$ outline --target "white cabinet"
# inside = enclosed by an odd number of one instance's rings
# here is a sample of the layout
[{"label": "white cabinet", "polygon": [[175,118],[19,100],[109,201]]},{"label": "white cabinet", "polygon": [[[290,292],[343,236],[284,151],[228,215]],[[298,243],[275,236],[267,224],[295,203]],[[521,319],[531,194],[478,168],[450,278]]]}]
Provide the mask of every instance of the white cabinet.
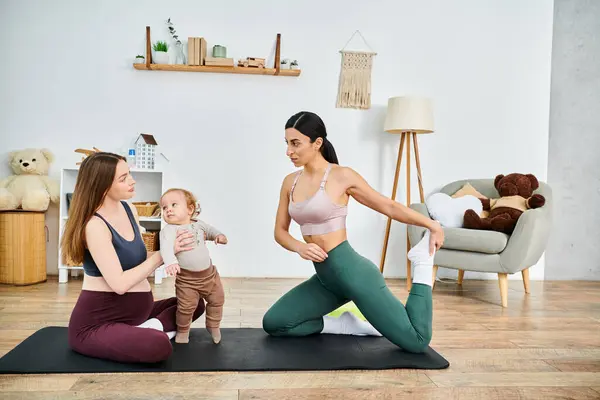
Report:
[{"label": "white cabinet", "polygon": [[[79,170],[78,166],[73,168],[64,168],[61,170],[60,183],[60,205],[59,220],[58,261],[59,283],[64,283],[68,282],[69,270],[73,276],[77,276],[79,270],[83,270],[82,266],[63,265],[60,246],[65,224],[68,218],[67,201],[67,193],[73,193]],[[164,191],[164,179],[163,172],[159,170],[132,168],[130,171],[136,183],[136,195],[128,202],[157,202]],[[148,230],[159,230],[163,227],[164,223],[161,217],[140,217],[140,225]],[[164,275],[164,266],[157,269],[154,274],[154,278],[155,284],[160,284]]]}]

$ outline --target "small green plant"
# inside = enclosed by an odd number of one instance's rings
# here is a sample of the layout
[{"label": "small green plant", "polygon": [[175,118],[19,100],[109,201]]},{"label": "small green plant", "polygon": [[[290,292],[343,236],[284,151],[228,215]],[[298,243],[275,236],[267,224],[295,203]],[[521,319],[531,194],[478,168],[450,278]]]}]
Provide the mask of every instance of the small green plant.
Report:
[{"label": "small green plant", "polygon": [[136,58],[144,59],[145,57],[142,55],[137,55]]},{"label": "small green plant", "polygon": [[153,48],[156,51],[168,52],[168,46],[166,42],[164,41],[158,41],[154,43]]}]

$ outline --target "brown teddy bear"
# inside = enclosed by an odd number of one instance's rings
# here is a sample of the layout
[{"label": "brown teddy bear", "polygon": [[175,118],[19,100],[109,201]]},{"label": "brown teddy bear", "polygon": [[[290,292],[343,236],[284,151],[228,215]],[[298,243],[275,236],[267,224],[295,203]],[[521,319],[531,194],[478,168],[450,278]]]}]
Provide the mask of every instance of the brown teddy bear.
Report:
[{"label": "brown teddy bear", "polygon": [[539,187],[539,183],[536,177],[530,173],[526,175],[517,173],[513,173],[506,176],[501,174],[496,176],[494,185],[501,197],[493,199],[488,199],[480,198],[483,205],[483,210],[489,210],[489,216],[485,218],[481,218],[474,210],[467,210],[464,216],[463,227],[469,229],[492,230],[508,234],[512,234],[518,219],[525,210],[542,207],[545,203],[545,199],[542,195],[538,194],[533,195],[533,191]]}]

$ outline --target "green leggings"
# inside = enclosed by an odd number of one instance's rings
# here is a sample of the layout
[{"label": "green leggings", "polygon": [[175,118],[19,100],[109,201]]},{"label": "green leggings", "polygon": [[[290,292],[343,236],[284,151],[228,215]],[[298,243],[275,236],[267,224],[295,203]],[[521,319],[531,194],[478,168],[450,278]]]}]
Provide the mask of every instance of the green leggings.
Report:
[{"label": "green leggings", "polygon": [[432,332],[432,292],[430,286],[422,284],[413,284],[405,306],[389,290],[379,269],[369,260],[357,253],[348,242],[344,241],[328,253],[328,258],[323,262],[314,262],[316,273],[311,278],[295,287],[279,299],[267,312],[263,318],[263,329],[269,334],[275,336],[304,336],[319,333],[323,330],[323,316],[352,300],[373,327],[394,344],[407,351],[417,353],[424,352],[430,343]]}]

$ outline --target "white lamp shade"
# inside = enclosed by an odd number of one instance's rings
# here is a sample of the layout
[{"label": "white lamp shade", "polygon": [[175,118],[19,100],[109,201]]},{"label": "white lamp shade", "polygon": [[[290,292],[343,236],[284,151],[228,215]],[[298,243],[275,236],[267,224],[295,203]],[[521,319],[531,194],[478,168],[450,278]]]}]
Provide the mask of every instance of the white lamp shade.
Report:
[{"label": "white lamp shade", "polygon": [[434,131],[433,106],[431,100],[427,98],[403,96],[399,97],[393,97],[388,100],[388,105],[385,123],[384,130],[391,133],[413,132],[420,133],[430,133]]}]

